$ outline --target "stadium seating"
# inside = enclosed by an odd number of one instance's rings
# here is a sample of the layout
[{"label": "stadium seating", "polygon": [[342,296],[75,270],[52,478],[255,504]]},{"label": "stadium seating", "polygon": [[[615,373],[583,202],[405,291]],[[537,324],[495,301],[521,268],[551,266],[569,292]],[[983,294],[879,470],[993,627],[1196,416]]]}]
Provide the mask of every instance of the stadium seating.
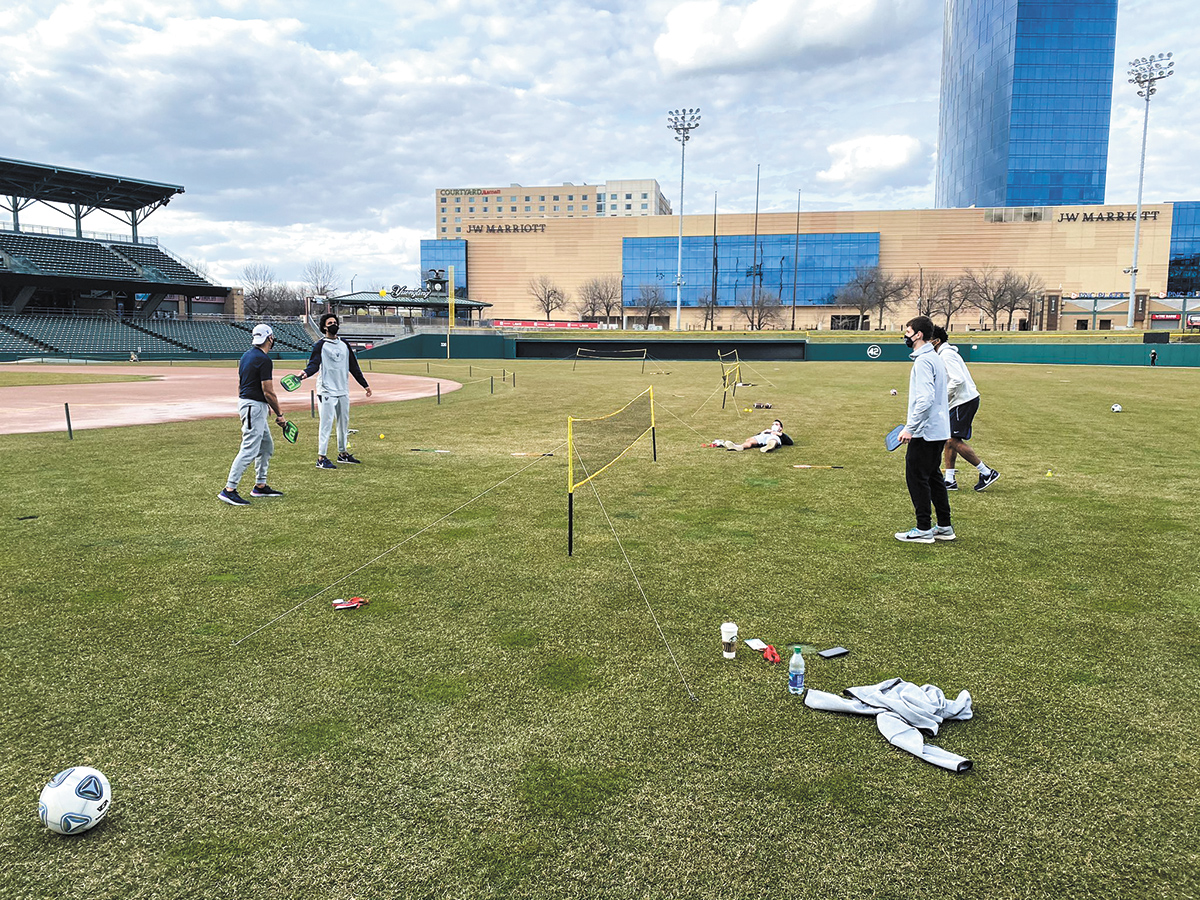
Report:
[{"label": "stadium seating", "polygon": [[[8,353],[15,352],[21,353],[28,352],[35,354],[39,353],[45,349],[28,338],[10,331],[5,327],[0,327],[0,352]],[[6,326],[6,320],[0,318],[0,326]]]},{"label": "stadium seating", "polygon": [[178,346],[159,337],[127,326],[115,318],[100,316],[30,315],[0,318],[0,323],[15,332],[59,352],[70,354],[105,353],[127,354],[133,352],[161,355],[185,355],[193,352],[188,348]]},{"label": "stadium seating", "polygon": [[233,353],[242,353],[251,346],[246,331],[223,321],[214,322],[158,319],[128,323],[133,327],[140,328],[197,352],[226,354]]},{"label": "stadium seating", "polygon": [[[317,338],[310,335],[302,323],[287,321],[268,321],[274,332],[277,348],[283,350],[293,350],[310,351]],[[244,322],[232,323],[237,327],[250,333],[258,320],[248,320]]]},{"label": "stadium seating", "polygon": [[14,269],[23,269],[30,273],[129,280],[145,280],[133,266],[113,253],[102,243],[89,240],[78,240],[0,231],[0,249],[18,262]]},{"label": "stadium seating", "polygon": [[179,284],[205,285],[211,283],[194,271],[153,245],[139,244],[113,243],[110,248],[143,269],[143,276],[146,280],[157,281],[166,281]]}]

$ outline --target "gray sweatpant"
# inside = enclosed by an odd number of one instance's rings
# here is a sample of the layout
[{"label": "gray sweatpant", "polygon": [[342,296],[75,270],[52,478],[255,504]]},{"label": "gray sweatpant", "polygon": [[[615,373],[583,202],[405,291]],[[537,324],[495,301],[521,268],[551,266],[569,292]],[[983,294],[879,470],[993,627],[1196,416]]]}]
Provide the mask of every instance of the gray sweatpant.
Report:
[{"label": "gray sweatpant", "polygon": [[338,453],[345,453],[347,448],[350,397],[345,395],[318,394],[319,419],[318,448],[318,456],[327,456],[331,428],[336,420]]},{"label": "gray sweatpant", "polygon": [[274,450],[274,442],[270,431],[271,411],[269,403],[240,398],[238,408],[242,426],[242,441],[240,449],[231,466],[226,486],[226,490],[235,490],[244,472],[251,462],[256,463],[256,484],[266,484],[269,462]]}]

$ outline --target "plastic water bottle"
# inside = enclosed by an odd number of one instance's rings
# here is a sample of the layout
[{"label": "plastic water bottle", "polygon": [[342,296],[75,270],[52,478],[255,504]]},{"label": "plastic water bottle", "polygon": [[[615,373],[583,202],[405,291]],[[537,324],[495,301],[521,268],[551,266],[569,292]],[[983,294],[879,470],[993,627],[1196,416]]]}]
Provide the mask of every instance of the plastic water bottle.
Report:
[{"label": "plastic water bottle", "polygon": [[800,695],[804,693],[805,662],[801,652],[801,646],[797,645],[793,649],[793,654],[789,662],[788,677],[788,691],[794,695]]}]

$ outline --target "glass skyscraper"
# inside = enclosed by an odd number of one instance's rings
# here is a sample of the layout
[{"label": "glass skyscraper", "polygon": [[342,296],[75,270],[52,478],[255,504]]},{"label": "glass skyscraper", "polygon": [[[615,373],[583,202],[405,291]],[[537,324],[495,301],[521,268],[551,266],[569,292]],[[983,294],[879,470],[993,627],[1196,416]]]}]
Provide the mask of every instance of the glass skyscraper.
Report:
[{"label": "glass skyscraper", "polygon": [[1117,0],[945,0],[945,9],[938,156],[934,200],[938,207],[996,207],[1101,204],[1104,200],[1114,66]]}]

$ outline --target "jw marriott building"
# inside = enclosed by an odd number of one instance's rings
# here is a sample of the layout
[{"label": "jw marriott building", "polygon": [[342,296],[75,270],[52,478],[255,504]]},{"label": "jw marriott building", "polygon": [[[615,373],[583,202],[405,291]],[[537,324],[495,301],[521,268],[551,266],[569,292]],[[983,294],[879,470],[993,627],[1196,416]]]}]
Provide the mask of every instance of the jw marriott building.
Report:
[{"label": "jw marriott building", "polygon": [[[971,270],[1009,270],[1033,277],[1044,291],[1041,304],[1013,325],[1042,329],[1124,327],[1127,320],[1136,213],[1132,204],[1105,205],[1118,0],[945,0],[938,149],[933,209],[683,216],[682,328],[743,328],[747,292],[776,296],[785,313],[779,325],[804,329],[860,327],[858,312],[838,305],[837,293],[858,271],[875,266],[923,285]],[[675,286],[680,224],[654,178],[524,187],[518,184],[445,188],[435,191],[434,239],[421,242],[422,269],[453,270],[456,294],[490,303],[494,319],[543,319],[530,289],[533,281],[550,282],[567,298],[579,298],[594,279],[619,280],[623,307],[635,319],[651,296],[661,297],[661,310],[650,323],[674,328]],[[1152,198],[1141,218],[1135,327],[1179,329],[1200,309],[1200,203]],[[882,325],[896,327],[915,311],[916,296],[907,307],[891,310]],[[980,327],[979,310],[958,313],[952,328]],[[587,316],[570,303],[554,314],[564,320]]]}]

